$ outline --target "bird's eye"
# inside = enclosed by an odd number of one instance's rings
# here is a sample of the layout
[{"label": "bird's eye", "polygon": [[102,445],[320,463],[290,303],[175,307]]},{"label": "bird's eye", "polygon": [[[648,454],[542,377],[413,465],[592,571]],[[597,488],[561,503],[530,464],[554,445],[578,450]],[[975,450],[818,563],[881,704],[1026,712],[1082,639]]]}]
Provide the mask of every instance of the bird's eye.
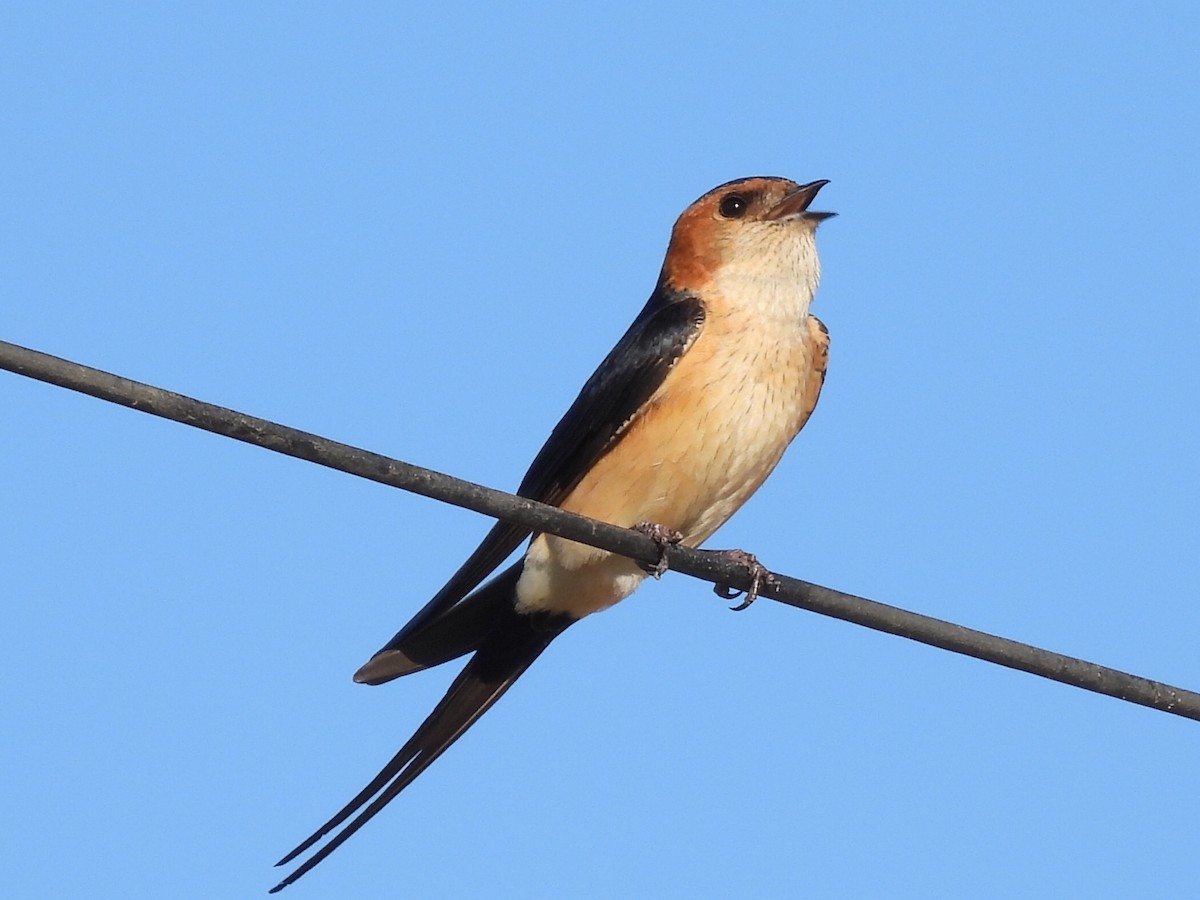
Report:
[{"label": "bird's eye", "polygon": [[745,195],[737,193],[732,193],[723,197],[719,205],[719,212],[722,217],[730,219],[734,219],[742,217],[747,211],[749,204],[748,198]]}]

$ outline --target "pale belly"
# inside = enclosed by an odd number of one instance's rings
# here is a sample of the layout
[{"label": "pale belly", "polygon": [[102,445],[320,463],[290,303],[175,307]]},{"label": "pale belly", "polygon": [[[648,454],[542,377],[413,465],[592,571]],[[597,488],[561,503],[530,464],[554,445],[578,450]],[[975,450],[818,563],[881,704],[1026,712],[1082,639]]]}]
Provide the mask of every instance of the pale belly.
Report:
[{"label": "pale belly", "polygon": [[[628,528],[644,520],[681,531],[686,545],[699,546],[742,505],[772,471],[814,407],[824,365],[823,345],[816,347],[806,332],[803,340],[765,347],[736,342],[699,342],[676,367],[644,412],[562,503],[563,508]],[[531,543],[517,590],[518,608],[566,613],[578,618],[610,606],[632,593],[646,576],[635,562],[589,546],[542,534]]]}]

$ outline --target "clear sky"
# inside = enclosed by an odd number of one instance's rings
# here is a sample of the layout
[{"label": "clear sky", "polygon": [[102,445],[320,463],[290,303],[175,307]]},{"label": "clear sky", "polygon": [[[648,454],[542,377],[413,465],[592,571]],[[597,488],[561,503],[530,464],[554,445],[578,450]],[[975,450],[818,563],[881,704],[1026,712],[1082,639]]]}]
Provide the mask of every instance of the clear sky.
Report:
[{"label": "clear sky", "polygon": [[[1200,15],[1197,4],[741,4],[725,6],[418,4],[29,4],[7,10],[0,36],[0,338],[509,490],[582,383],[648,297],[676,214],[715,183],[756,173],[831,180],[818,205],[841,213],[819,231],[825,276],[815,307],[833,335],[829,377],[818,411],[768,484],[711,543],[748,549],[782,572],[1174,683],[1200,689],[1197,197],[1200,193]],[[499,706],[383,814],[284,897],[1177,897],[1194,895],[1200,830],[1200,725],[763,601],[736,616],[701,583],[671,574],[560,639]],[[260,897],[280,873],[269,866],[365,783],[421,720],[454,673],[445,669],[373,689],[349,677],[440,585],[488,527],[479,516],[0,372],[0,552],[5,650],[0,655],[0,896],[18,898]]]}]

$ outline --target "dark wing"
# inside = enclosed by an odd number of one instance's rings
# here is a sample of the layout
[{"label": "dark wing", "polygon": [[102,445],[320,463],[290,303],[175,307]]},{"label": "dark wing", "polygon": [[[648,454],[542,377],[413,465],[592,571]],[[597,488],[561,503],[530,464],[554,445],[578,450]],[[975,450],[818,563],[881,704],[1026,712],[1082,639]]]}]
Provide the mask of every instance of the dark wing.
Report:
[{"label": "dark wing", "polygon": [[536,456],[516,493],[554,505],[560,504],[600,458],[614,446],[627,425],[635,418],[662,384],[670,370],[696,340],[706,315],[701,301],[688,294],[665,295],[657,292],[588,381]]},{"label": "dark wing", "polygon": [[[284,865],[307,851],[336,828],[344,826],[328,843],[271,890],[276,893],[318,864],[397,795],[483,714],[572,621],[569,617],[519,613],[514,600],[523,562],[519,561],[473,594],[473,589],[529,534],[525,529],[500,523],[436,597],[356,675],[356,680],[377,683],[474,651],[473,657],[425,722],[368,786],[278,864]],[[522,496],[559,504],[602,455],[612,447],[694,341],[704,320],[704,309],[696,298],[656,290],[649,303],[585,386],[533,462],[518,491]]]},{"label": "dark wing", "polygon": [[[660,283],[644,308],[588,381],[535,458],[517,491],[518,495],[552,505],[560,504],[602,455],[612,447],[630,420],[635,417],[698,336],[705,314],[702,303],[692,295],[669,290]],[[461,600],[516,549],[531,530],[502,521],[497,523],[451,579],[379,653],[396,648]]]}]

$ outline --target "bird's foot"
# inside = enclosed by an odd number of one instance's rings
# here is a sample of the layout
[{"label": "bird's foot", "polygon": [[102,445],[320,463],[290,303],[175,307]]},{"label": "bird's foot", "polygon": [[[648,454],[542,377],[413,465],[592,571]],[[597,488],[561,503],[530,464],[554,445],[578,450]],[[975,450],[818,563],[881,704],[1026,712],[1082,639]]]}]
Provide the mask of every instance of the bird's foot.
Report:
[{"label": "bird's foot", "polygon": [[636,531],[650,538],[657,545],[659,552],[659,559],[653,564],[638,563],[645,571],[658,580],[669,568],[666,550],[668,546],[680,543],[684,535],[678,531],[654,522],[642,521],[633,526],[632,530]]},{"label": "bird's foot", "polygon": [[707,551],[744,566],[750,574],[751,584],[748,592],[733,588],[726,584],[716,584],[713,589],[716,594],[724,599],[733,600],[744,594],[744,600],[730,609],[734,611],[741,611],[746,609],[754,602],[763,586],[771,586],[775,580],[771,573],[761,564],[753,554],[737,549],[729,550]]}]

